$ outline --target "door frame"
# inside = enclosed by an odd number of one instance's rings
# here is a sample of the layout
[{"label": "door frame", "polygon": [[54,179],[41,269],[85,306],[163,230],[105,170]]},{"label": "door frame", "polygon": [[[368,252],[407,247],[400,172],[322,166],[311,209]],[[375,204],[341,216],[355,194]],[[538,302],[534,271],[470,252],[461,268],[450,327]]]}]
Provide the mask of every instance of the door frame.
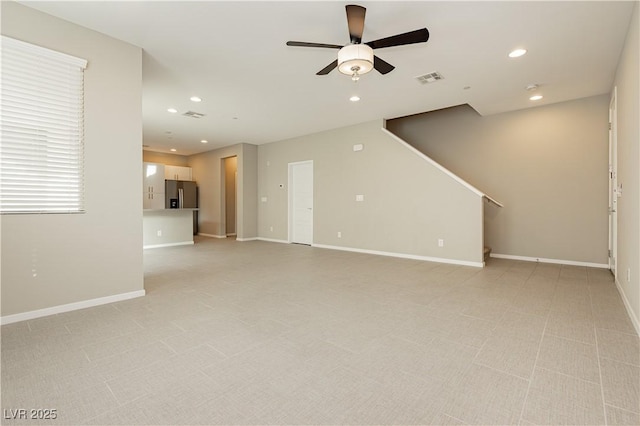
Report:
[{"label": "door frame", "polygon": [[[311,165],[312,173],[312,177],[313,177],[314,164],[313,160],[307,160],[301,161],[288,163],[288,235],[287,239],[288,243],[292,243],[293,231],[293,223],[294,225],[293,216],[293,169],[297,166],[306,164]],[[313,243],[314,227],[314,223],[312,218],[311,229],[311,246]],[[312,192],[314,179],[312,178]]]},{"label": "door frame", "polygon": [[617,146],[617,87],[614,87],[611,96],[609,108],[609,169],[608,176],[609,182],[608,191],[609,195],[608,212],[609,231],[608,254],[608,259],[609,269],[616,278],[617,276],[617,213],[618,183],[617,178],[618,170],[617,157],[618,153]]}]

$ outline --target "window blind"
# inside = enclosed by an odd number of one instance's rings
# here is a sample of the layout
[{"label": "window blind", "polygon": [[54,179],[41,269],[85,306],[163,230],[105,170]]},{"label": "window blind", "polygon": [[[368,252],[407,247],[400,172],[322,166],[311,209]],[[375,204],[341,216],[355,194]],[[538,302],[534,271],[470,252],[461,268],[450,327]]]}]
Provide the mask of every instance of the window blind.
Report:
[{"label": "window blind", "polygon": [[3,36],[1,40],[1,64],[0,135],[0,213],[76,213],[84,211],[83,139],[84,135],[84,71],[88,61]]}]

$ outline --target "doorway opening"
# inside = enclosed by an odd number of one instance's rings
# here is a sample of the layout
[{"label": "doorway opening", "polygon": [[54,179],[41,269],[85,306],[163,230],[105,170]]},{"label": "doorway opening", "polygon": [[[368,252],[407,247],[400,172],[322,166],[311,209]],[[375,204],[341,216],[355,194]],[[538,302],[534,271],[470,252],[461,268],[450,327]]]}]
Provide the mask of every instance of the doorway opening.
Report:
[{"label": "doorway opening", "polygon": [[237,236],[237,156],[222,158],[222,186],[221,184],[222,217],[224,222],[222,225],[222,232],[226,237]]}]

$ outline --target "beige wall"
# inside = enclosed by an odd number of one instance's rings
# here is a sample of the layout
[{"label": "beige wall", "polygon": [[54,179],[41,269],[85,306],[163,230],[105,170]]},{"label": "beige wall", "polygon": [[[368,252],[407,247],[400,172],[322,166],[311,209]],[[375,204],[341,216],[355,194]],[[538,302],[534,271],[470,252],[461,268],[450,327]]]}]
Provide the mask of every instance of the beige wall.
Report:
[{"label": "beige wall", "polygon": [[27,215],[0,215],[2,231],[1,244],[2,315],[6,316],[91,299],[143,290],[142,237],[142,201],[139,182],[142,172],[141,49],[12,2],[2,2],[2,34],[89,60],[85,74],[85,214]]},{"label": "beige wall", "polygon": [[[617,70],[614,85],[617,89],[618,181],[623,187],[622,197],[618,198],[618,272],[617,281],[633,313],[636,328],[640,330],[640,248],[640,108],[639,104],[640,92],[639,82],[640,76],[639,65],[640,61],[639,6],[636,2],[625,46]],[[626,279],[629,270],[631,280]]]},{"label": "beige wall", "polygon": [[[447,176],[381,130],[382,121],[367,123],[258,146],[258,234],[261,238],[288,241],[288,163],[309,160],[314,161],[314,244],[470,262],[482,262],[482,202],[481,198]],[[364,144],[364,150],[357,152],[353,151],[353,144]],[[445,239],[445,247],[439,248],[436,241],[440,238]],[[364,195],[364,201],[356,202],[354,197],[359,194]],[[343,237],[336,237],[339,231]]]},{"label": "beige wall", "polygon": [[[175,209],[167,209],[163,210],[147,210],[143,212],[143,247],[174,245],[185,244],[193,244],[193,214],[192,210]],[[161,236],[156,235],[161,230]]]},{"label": "beige wall", "polygon": [[489,206],[486,212],[485,242],[498,254],[606,264],[608,244],[608,175],[608,95],[599,96],[507,113],[481,117],[468,105],[387,121],[387,128],[470,183],[503,203],[505,207],[500,210]]},{"label": "beige wall", "polygon": [[163,153],[145,150],[143,150],[143,161],[168,165],[175,166],[181,166],[185,167],[188,166],[188,156],[173,154]]},{"label": "beige wall", "polygon": [[221,237],[226,235],[226,214],[224,194],[224,162],[226,158],[237,156],[238,177],[236,229],[238,240],[256,238],[256,207],[256,146],[247,144],[239,144],[190,156],[187,164],[192,168],[193,180],[198,181],[199,193],[199,233]]},{"label": "beige wall", "polygon": [[252,239],[258,236],[257,226],[258,214],[258,206],[257,202],[258,192],[258,146],[249,144],[241,144],[242,156],[238,158],[238,174],[237,183],[238,187],[237,200],[237,215],[236,219],[237,237],[239,240],[246,239]]}]

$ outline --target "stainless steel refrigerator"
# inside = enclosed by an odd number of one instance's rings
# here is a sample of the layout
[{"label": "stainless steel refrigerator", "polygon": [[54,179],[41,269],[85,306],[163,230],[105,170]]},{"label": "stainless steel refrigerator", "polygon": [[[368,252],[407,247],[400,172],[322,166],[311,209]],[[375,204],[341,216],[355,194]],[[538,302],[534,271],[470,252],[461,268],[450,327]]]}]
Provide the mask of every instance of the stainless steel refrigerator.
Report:
[{"label": "stainless steel refrigerator", "polygon": [[[186,208],[194,209],[198,208],[198,190],[195,181],[165,180],[165,209],[175,209]],[[198,220],[197,211],[193,211],[193,230],[195,236],[198,231]]]}]

